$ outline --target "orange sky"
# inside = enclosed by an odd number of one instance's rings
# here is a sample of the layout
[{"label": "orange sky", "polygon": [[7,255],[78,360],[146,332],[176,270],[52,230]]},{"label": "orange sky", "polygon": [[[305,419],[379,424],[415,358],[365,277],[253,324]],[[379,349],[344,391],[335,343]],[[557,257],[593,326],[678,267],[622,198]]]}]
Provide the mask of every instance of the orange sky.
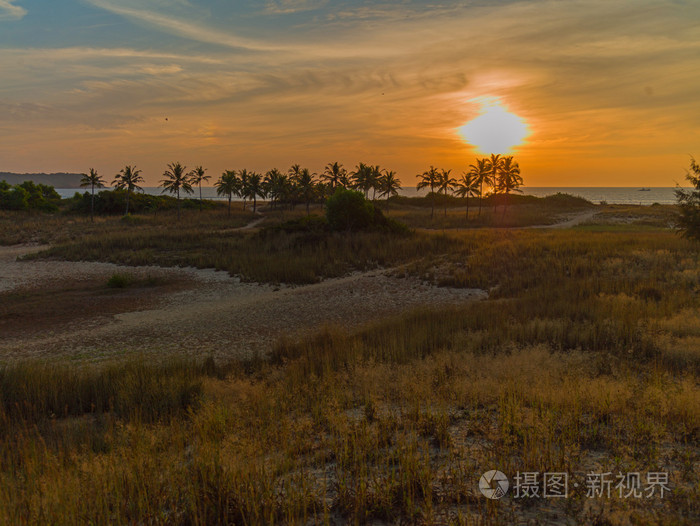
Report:
[{"label": "orange sky", "polygon": [[184,0],[85,0],[64,2],[1,0],[0,13],[0,171],[31,172],[84,171],[93,166],[109,180],[124,164],[137,164],[149,184],[156,185],[167,163],[178,160],[189,167],[203,164],[215,178],[225,169],[266,170],[298,163],[320,172],[326,163],[338,160],[350,169],[361,161],[396,170],[406,186],[415,184],[415,175],[433,165],[460,173],[479,155],[456,130],[482,112],[484,100],[494,101],[526,122],[531,135],[514,152],[528,186],[672,186],[683,179],[690,153],[700,157],[700,1],[594,0],[559,2],[548,0],[485,2],[393,2],[292,0],[236,3]]}]

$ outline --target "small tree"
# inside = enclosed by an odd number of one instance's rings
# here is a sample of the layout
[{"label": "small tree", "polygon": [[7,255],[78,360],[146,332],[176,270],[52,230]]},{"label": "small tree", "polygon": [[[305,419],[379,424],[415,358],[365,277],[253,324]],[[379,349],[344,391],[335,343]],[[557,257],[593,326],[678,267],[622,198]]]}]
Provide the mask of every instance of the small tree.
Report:
[{"label": "small tree", "polygon": [[143,183],[144,179],[141,175],[141,170],[137,170],[135,166],[127,165],[116,175],[112,184],[118,189],[126,189],[126,206],[125,215],[128,215],[129,211],[129,202],[130,194],[135,190],[141,190],[139,183]]},{"label": "small tree", "polygon": [[162,180],[160,186],[162,186],[163,190],[176,195],[177,199],[177,218],[180,219],[180,192],[181,190],[188,194],[192,194],[193,190],[189,176],[185,171],[186,167],[182,166],[179,162],[168,164],[168,168],[162,175],[166,178]]},{"label": "small tree", "polygon": [[80,185],[82,187],[91,187],[91,207],[90,214],[91,222],[94,222],[94,208],[95,188],[102,188],[105,186],[105,182],[95,169],[91,168],[89,170],[89,174],[82,174]]},{"label": "small tree", "polygon": [[[420,180],[415,188],[418,190],[429,187],[431,194],[434,194],[435,188],[439,186],[440,174],[437,168],[431,165],[430,169],[417,176]],[[434,215],[434,195],[431,195],[431,220]]]},{"label": "small tree", "polygon": [[466,219],[469,220],[469,197],[476,197],[481,195],[479,177],[477,173],[470,171],[462,173],[462,178],[457,183],[457,188],[454,194],[466,199]]},{"label": "small tree", "polygon": [[205,174],[206,170],[201,166],[197,166],[190,172],[189,177],[190,175],[191,184],[199,186],[199,211],[202,212],[202,182],[210,179],[210,176]]},{"label": "small tree", "polygon": [[700,166],[691,156],[691,162],[690,171],[686,172],[686,179],[692,184],[692,189],[687,191],[678,187],[675,193],[680,211],[677,220],[677,228],[683,237],[700,241]]},{"label": "small tree", "polygon": [[390,197],[398,195],[398,191],[402,189],[400,185],[400,182],[397,177],[395,171],[390,171],[385,169],[383,174],[379,179],[379,183],[380,197],[386,196],[387,202]]},{"label": "small tree", "polygon": [[241,189],[241,182],[234,170],[226,170],[215,183],[217,195],[222,196],[228,196],[228,215],[230,218],[231,208],[231,203],[233,195],[240,195]]},{"label": "small tree", "polygon": [[326,217],[331,229],[337,231],[348,231],[365,229],[371,226],[374,220],[375,212],[373,204],[366,199],[361,192],[338,187],[333,194],[326,202]]},{"label": "small tree", "polygon": [[503,158],[496,185],[498,192],[504,194],[504,205],[503,216],[505,216],[508,204],[508,196],[513,191],[522,193],[519,187],[523,185],[520,168],[517,162],[515,162],[512,156],[508,156]]}]

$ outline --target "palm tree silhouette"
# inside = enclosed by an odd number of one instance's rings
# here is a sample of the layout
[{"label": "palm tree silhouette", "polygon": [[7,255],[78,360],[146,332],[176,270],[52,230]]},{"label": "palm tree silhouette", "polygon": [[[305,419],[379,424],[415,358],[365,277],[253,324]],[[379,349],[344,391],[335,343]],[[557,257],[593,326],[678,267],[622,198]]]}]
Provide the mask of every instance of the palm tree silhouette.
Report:
[{"label": "palm tree silhouette", "polygon": [[382,172],[379,165],[370,167],[370,186],[373,190],[373,194],[372,201],[375,201],[376,192],[380,185],[380,180],[382,176]]},{"label": "palm tree silhouette", "polygon": [[287,197],[288,189],[288,181],[287,176],[281,173],[277,168],[273,168],[266,173],[263,185],[267,194],[270,198],[271,204],[276,207],[277,203]]},{"label": "palm tree silhouette", "polygon": [[[438,191],[442,190],[445,196],[447,196],[448,190],[452,192],[454,188],[458,182],[454,178],[450,177],[451,170],[444,170],[444,169],[440,171],[438,178]],[[446,210],[447,200],[445,199],[444,215],[446,216]]]},{"label": "palm tree silhouette", "polygon": [[479,208],[478,215],[480,216],[483,198],[483,186],[484,182],[488,182],[490,174],[490,169],[488,164],[489,160],[483,158],[481,159],[477,159],[477,165],[471,164],[470,169],[468,173],[475,179],[479,187],[478,197],[479,195]]},{"label": "palm tree silhouette", "polygon": [[379,184],[378,184],[380,192],[379,196],[381,197],[386,196],[388,202],[389,197],[398,195],[398,191],[401,190],[400,182],[396,176],[396,171],[390,171],[385,169],[383,174],[379,177]]},{"label": "palm tree silhouette", "polygon": [[241,187],[241,183],[235,171],[231,170],[228,170],[223,172],[219,179],[215,182],[214,186],[216,187],[217,195],[221,196],[226,195],[228,198],[228,215],[230,218],[232,195],[240,195]]},{"label": "palm tree silhouette", "polygon": [[498,182],[499,172],[503,163],[503,158],[501,158],[500,154],[491,154],[490,158],[486,158],[486,164],[489,174],[487,182],[490,184],[493,190],[492,194],[494,199],[494,214],[497,206]]},{"label": "palm tree silhouette", "polygon": [[289,193],[289,197],[291,201],[291,207],[295,208],[297,203],[297,199],[299,195],[298,181],[301,176],[302,170],[303,170],[299,164],[294,164],[288,169]]},{"label": "palm tree silhouette", "polygon": [[246,169],[242,169],[237,172],[240,183],[239,196],[243,197],[243,209],[246,210],[246,200],[249,194],[249,178],[250,174]]},{"label": "palm tree silhouette", "polygon": [[508,196],[511,191],[522,192],[519,187],[523,185],[523,181],[518,163],[514,161],[513,156],[508,156],[502,159],[502,164],[499,173],[497,184],[499,192],[505,194],[505,201],[503,213],[503,217],[505,215],[508,204]]},{"label": "palm tree silhouette", "polygon": [[297,187],[298,192],[302,199],[306,204],[307,216],[310,212],[310,203],[314,198],[316,194],[316,183],[314,177],[315,174],[310,173],[306,167],[300,170],[298,177],[294,181]]},{"label": "palm tree silhouette", "polygon": [[191,184],[199,186],[199,207],[200,213],[202,210],[202,182],[210,179],[211,176],[205,175],[206,170],[201,166],[197,166],[190,172],[190,176]]},{"label": "palm tree silhouette", "polygon": [[119,189],[126,189],[127,192],[126,197],[126,208],[125,215],[128,215],[129,209],[130,194],[135,190],[142,190],[138,183],[143,183],[144,179],[141,175],[141,170],[137,170],[135,166],[127,165],[116,175],[112,185]]},{"label": "palm tree silhouette", "polygon": [[177,219],[180,220],[180,207],[181,203],[180,198],[180,192],[181,190],[188,194],[192,194],[194,191],[191,184],[189,174],[185,172],[186,167],[177,162],[168,164],[168,169],[164,171],[163,176],[166,178],[162,180],[160,186],[163,187],[163,192],[168,192],[177,196]]},{"label": "palm tree silhouette", "polygon": [[[438,169],[433,166],[431,166],[429,170],[415,176],[421,179],[420,180],[415,189],[419,190],[429,187],[432,195],[434,193],[434,189],[438,186],[440,173],[439,173]],[[431,220],[434,215],[434,200],[431,195]]]},{"label": "palm tree silhouette", "polygon": [[347,170],[338,161],[333,163],[328,163],[324,170],[323,174],[319,178],[329,184],[331,189],[331,193],[339,186],[346,187],[348,182],[348,177]]},{"label": "palm tree silhouette", "polygon": [[353,188],[363,191],[365,197],[367,200],[369,190],[376,184],[374,181],[374,167],[365,164],[365,163],[359,162],[354,171],[351,175]]},{"label": "palm tree silhouette", "polygon": [[457,183],[457,187],[454,194],[466,199],[466,219],[469,220],[469,197],[481,196],[480,185],[481,183],[477,174],[473,170],[462,174],[461,178]]},{"label": "palm tree silhouette", "polygon": [[253,212],[256,213],[257,195],[264,199],[265,195],[264,186],[262,183],[262,174],[255,172],[251,172],[247,174],[246,184],[244,187],[245,196],[254,201],[254,205]]},{"label": "palm tree silhouette", "polygon": [[105,186],[105,182],[95,169],[91,168],[89,170],[89,174],[82,174],[80,185],[82,187],[91,187],[91,209],[90,214],[91,222],[94,222],[94,204],[95,188],[102,188]]}]

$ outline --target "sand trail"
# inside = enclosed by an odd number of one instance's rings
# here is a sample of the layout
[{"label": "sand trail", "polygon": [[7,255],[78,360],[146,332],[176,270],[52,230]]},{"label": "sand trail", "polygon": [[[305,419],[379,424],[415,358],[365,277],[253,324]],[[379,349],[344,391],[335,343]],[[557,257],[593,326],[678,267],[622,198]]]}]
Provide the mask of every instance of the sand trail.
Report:
[{"label": "sand trail", "polygon": [[16,261],[17,257],[44,247],[0,247],[0,271],[5,289],[38,287],[59,273],[64,280],[79,280],[89,276],[107,277],[116,271],[143,274],[164,273],[191,282],[187,289],[164,293],[158,300],[157,307],[74,321],[49,333],[30,331],[20,337],[0,338],[0,360],[28,357],[62,357],[86,360],[100,360],[129,353],[187,354],[198,356],[212,355],[221,359],[267,353],[278,338],[315,330],[324,323],[352,327],[386,315],[402,312],[419,306],[455,304],[483,298],[487,295],[482,290],[435,287],[413,278],[398,278],[383,270],[353,273],[344,277],[304,286],[280,286],[242,282],[224,272],[188,268],[124,267],[105,263],[48,261]]}]

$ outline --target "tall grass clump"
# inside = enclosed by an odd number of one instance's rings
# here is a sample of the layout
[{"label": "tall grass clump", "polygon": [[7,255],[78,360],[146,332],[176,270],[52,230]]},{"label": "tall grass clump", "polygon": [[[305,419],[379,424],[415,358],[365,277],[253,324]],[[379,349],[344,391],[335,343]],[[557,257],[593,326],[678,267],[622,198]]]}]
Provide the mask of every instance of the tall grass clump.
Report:
[{"label": "tall grass clump", "polygon": [[138,361],[108,366],[100,369],[81,367],[77,368],[39,362],[23,362],[0,366],[0,412],[8,419],[34,424],[51,418],[110,412],[121,418],[151,422],[170,418],[196,404],[202,391],[201,373],[190,361],[175,361],[165,364],[152,365]]}]

